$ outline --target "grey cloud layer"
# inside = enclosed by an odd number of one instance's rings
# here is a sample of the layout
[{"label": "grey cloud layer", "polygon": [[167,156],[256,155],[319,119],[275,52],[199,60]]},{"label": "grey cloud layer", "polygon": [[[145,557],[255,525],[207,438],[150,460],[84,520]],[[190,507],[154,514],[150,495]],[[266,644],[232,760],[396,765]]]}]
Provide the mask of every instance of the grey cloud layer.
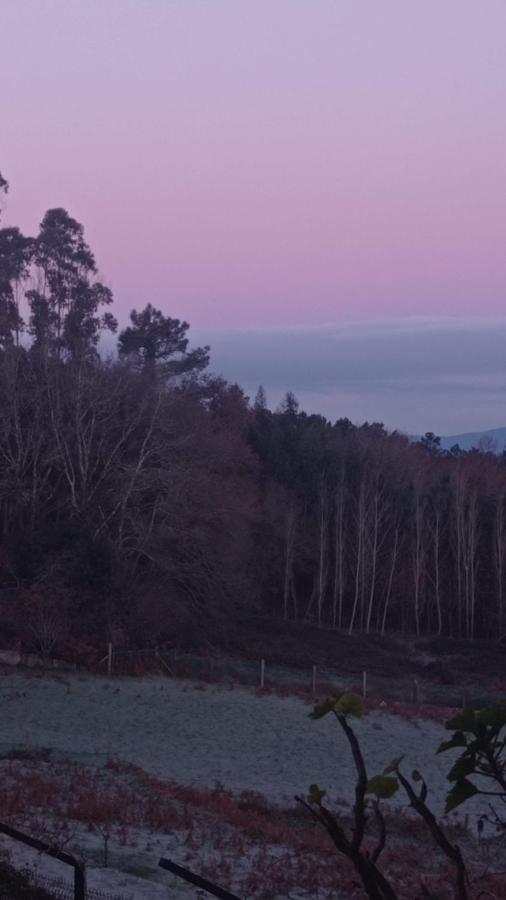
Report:
[{"label": "grey cloud layer", "polygon": [[506,424],[506,322],[505,318],[432,318],[398,319],[303,328],[238,330],[192,331],[192,341],[211,343],[213,370],[241,384],[251,395],[261,382],[266,389],[270,405],[276,405],[286,390],[293,390],[307,411],[323,413],[332,419],[345,415],[354,421],[381,420],[389,427],[414,432],[429,430],[445,433],[483,429]]}]

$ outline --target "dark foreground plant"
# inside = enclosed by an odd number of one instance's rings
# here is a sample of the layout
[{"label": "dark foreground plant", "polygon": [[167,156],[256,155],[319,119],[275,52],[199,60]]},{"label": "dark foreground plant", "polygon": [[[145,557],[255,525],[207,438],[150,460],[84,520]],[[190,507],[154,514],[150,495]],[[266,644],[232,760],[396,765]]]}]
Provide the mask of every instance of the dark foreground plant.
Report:
[{"label": "dark foreground plant", "polygon": [[[461,749],[461,754],[454,764],[448,776],[453,785],[447,797],[446,812],[451,811],[475,795],[480,795],[491,798],[489,806],[491,816],[482,815],[481,824],[486,820],[493,823],[500,831],[506,828],[506,810],[497,804],[506,804],[506,766],[504,729],[506,728],[506,705],[493,705],[477,711],[469,706],[446,723],[446,728],[453,731],[452,738],[441,743],[438,752],[456,749]],[[478,777],[478,782],[469,779]]]},{"label": "dark foreground plant", "polygon": [[[380,774],[369,779],[363,754],[357,737],[349,722],[351,717],[362,717],[364,710],[362,700],[357,694],[337,692],[332,697],[316,706],[309,717],[319,720],[329,714],[333,714],[344,733],[350,747],[357,775],[351,829],[338,814],[324,805],[325,792],[316,785],[312,785],[306,798],[295,797],[326,830],[338,851],[349,859],[360,878],[366,894],[371,900],[398,900],[398,896],[392,884],[380,868],[379,861],[387,841],[387,830],[385,818],[381,806],[381,801],[389,799],[402,787],[408,797],[410,805],[422,819],[435,842],[451,863],[454,870],[454,897],[458,900],[468,900],[468,881],[465,864],[459,847],[451,842],[440,824],[427,805],[428,787],[418,771],[412,773],[413,782],[420,784],[418,791],[400,770],[402,757],[395,760]],[[423,897],[437,899],[423,883],[420,887]],[[374,837],[374,845],[370,845],[370,837]]]},{"label": "dark foreground plant", "polygon": [[53,896],[42,888],[33,885],[25,874],[14,869],[10,864],[5,861],[0,861],[0,897],[10,900],[52,900]]}]

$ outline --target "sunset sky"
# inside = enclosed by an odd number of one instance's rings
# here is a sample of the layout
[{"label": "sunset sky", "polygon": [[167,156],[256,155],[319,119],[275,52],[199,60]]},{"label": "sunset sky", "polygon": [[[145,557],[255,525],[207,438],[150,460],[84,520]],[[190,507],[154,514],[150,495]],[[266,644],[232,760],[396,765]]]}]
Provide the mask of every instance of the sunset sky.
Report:
[{"label": "sunset sky", "polygon": [[[239,330],[254,329],[255,341],[244,346],[244,355],[265,338],[273,354],[263,371],[252,356],[248,377],[252,386],[274,369],[273,398],[288,387],[321,399],[327,414],[382,418],[390,425],[410,429],[467,430],[506,424],[506,365],[497,352],[493,374],[484,375],[472,353],[488,358],[489,334],[506,333],[502,318],[506,313],[506,3],[502,0],[95,0],[0,0],[0,168],[11,186],[3,221],[33,234],[46,208],[61,205],[84,224],[104,279],[114,290],[118,318],[150,301],[172,315],[188,319],[196,335],[216,344],[215,366],[231,378],[242,378],[227,349]],[[377,389],[382,370],[372,368],[368,341],[388,337],[386,355],[393,354],[399,384],[410,375],[411,355],[405,351],[407,331],[423,348],[427,332],[445,335],[439,353],[417,377],[441,379],[432,399],[414,391],[408,403]],[[362,393],[344,391],[341,365],[317,383],[311,359],[319,356],[318,335],[338,334],[334,353],[342,355],[342,340],[359,341],[360,358],[353,360]],[[485,390],[494,384],[482,405],[468,391]],[[307,333],[312,350],[305,353],[299,335]],[[468,336],[477,333],[471,354]]]}]

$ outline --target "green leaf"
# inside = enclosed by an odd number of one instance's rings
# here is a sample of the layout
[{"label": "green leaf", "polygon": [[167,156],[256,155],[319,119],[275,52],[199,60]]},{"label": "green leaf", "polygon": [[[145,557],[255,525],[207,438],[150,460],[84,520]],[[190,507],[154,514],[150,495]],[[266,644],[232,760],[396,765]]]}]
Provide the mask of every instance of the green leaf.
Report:
[{"label": "green leaf", "polygon": [[474,733],[476,725],[476,717],[474,709],[468,705],[462,712],[445,723],[445,727],[447,730],[451,730]]},{"label": "green leaf", "polygon": [[412,778],[414,782],[419,782],[423,780],[423,777],[419,771],[415,769],[412,773]]},{"label": "green leaf", "polygon": [[309,790],[307,798],[309,803],[317,805],[321,805],[321,801],[322,801],[326,794],[325,790],[319,788],[317,784],[311,784]]},{"label": "green leaf", "polygon": [[309,717],[314,720],[321,719],[333,710],[335,703],[335,699],[327,699],[327,700],[315,705],[315,706],[311,713],[309,713]]},{"label": "green leaf", "polygon": [[386,775],[397,771],[404,758],[404,755],[398,757],[393,759],[387,767],[383,770],[383,774]]},{"label": "green leaf", "polygon": [[447,777],[449,781],[459,781],[474,773],[476,768],[477,761],[475,755],[473,755],[460,757],[454,764]]},{"label": "green leaf", "polygon": [[450,812],[473,796],[478,792],[478,788],[471,782],[468,779],[464,778],[456,782],[454,786],[447,796],[445,810],[446,814]]},{"label": "green leaf", "polygon": [[500,729],[506,725],[506,707],[502,705],[497,704],[486,707],[479,712],[477,717],[478,717],[479,722],[496,729]]},{"label": "green leaf", "polygon": [[389,799],[396,793],[399,787],[398,779],[394,777],[381,774],[375,776],[368,781],[366,793],[375,795],[379,799]]},{"label": "green leaf", "polygon": [[456,731],[453,735],[451,739],[447,741],[443,741],[438,748],[437,753],[441,753],[449,749],[460,747],[467,747],[467,741],[466,737],[462,731]]},{"label": "green leaf", "polygon": [[351,693],[344,693],[337,701],[334,705],[334,711],[337,715],[361,717],[364,715],[364,707],[362,699],[357,694]]}]

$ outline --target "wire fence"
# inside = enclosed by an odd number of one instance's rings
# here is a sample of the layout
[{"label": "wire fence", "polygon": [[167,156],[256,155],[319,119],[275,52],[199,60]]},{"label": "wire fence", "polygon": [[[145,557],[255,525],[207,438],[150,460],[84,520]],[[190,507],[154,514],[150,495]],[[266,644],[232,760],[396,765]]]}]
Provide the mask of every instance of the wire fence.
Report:
[{"label": "wire fence", "polygon": [[140,675],[152,672],[163,673],[172,677],[200,680],[210,683],[247,686],[262,690],[275,690],[288,693],[298,691],[317,695],[329,689],[352,690],[366,696],[405,703],[424,704],[457,708],[466,703],[472,703],[478,707],[502,698],[502,693],[498,692],[497,697],[490,691],[482,695],[479,686],[474,689],[457,684],[444,684],[427,681],[420,681],[407,672],[405,677],[379,675],[366,671],[354,675],[341,673],[338,668],[316,664],[305,667],[286,666],[266,659],[251,659],[214,654],[198,655],[176,649],[149,648],[134,650],[114,647],[110,643],[107,655],[101,660],[102,670],[112,675]]},{"label": "wire fence", "polygon": [[[358,665],[350,666],[349,657],[341,670],[337,658],[335,666],[318,663],[302,665],[280,663],[267,657],[254,659],[243,656],[228,656],[215,652],[197,654],[172,647],[153,647],[134,649],[113,646],[110,642],[106,655],[98,661],[88,663],[57,660],[44,661],[37,657],[38,666],[75,671],[84,667],[92,671],[117,676],[143,676],[151,673],[229,685],[240,685],[267,690],[307,692],[317,695],[329,688],[355,691],[380,700],[458,708],[465,704],[471,704],[477,708],[504,700],[503,684],[486,684],[479,679],[458,682],[444,663],[437,664],[433,677],[426,677],[407,665],[404,672],[396,659],[391,675],[383,664],[383,672],[371,662],[371,670],[359,671]],[[25,657],[14,660],[3,660],[12,664],[27,664]],[[367,659],[362,658],[359,664],[367,667]]]},{"label": "wire fence", "polygon": [[158,648],[134,649],[116,648],[109,644],[109,652],[101,661],[102,668],[110,674],[123,675],[145,674],[151,671],[164,672],[173,677],[188,678],[210,682],[234,684],[259,688],[288,688],[294,686],[315,691],[318,687],[332,685],[345,688],[351,686],[353,679],[341,676],[335,669],[315,665],[305,668],[282,665],[263,659],[251,659],[213,654],[200,655],[174,649],[167,650]]},{"label": "wire fence", "polygon": [[[35,875],[31,879],[33,885],[37,888],[41,888],[48,892],[53,900],[74,900],[74,886],[69,882],[61,878],[56,878],[48,876],[43,876]],[[87,886],[85,896],[86,900],[127,900],[126,896],[110,893],[103,890]]]}]

